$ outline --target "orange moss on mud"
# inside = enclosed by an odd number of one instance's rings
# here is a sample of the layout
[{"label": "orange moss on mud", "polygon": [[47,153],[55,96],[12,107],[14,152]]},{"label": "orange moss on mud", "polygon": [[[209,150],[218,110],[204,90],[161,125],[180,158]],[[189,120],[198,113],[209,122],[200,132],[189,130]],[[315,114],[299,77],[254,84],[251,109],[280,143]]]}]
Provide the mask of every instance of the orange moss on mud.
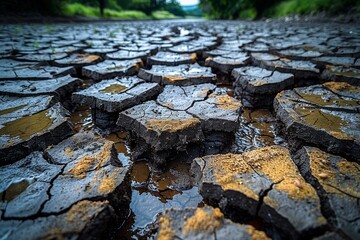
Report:
[{"label": "orange moss on mud", "polygon": [[195,118],[190,118],[188,119],[151,119],[146,122],[147,127],[152,130],[158,132],[170,132],[172,133],[184,130],[188,128],[198,125],[196,124],[200,124],[200,120]]},{"label": "orange moss on mud", "polygon": [[113,144],[112,142],[106,142],[103,147],[99,153],[97,153],[95,157],[87,155],[83,157],[76,163],[74,167],[73,167],[67,171],[68,174],[73,175],[73,177],[81,179],[86,177],[86,172],[90,170],[91,169],[98,170],[102,167],[110,160],[112,152],[112,148]]},{"label": "orange moss on mud", "polygon": [[84,200],[79,202],[72,206],[68,212],[66,214],[66,219],[67,221],[75,224],[79,222],[88,222],[93,216],[92,212],[93,214],[94,209],[98,209],[102,207],[103,205],[107,205],[109,201],[99,202],[97,201],[93,202],[93,201]]},{"label": "orange moss on mud", "polygon": [[172,230],[172,225],[170,220],[168,216],[166,215],[160,218],[160,224],[159,231],[157,239],[160,240],[170,240],[174,239],[175,235],[173,228]]},{"label": "orange moss on mud", "polygon": [[217,96],[215,102],[216,106],[223,109],[235,111],[240,109],[242,105],[241,106],[241,102],[227,95],[223,95],[221,96]]},{"label": "orange moss on mud", "polygon": [[221,212],[220,209],[216,208],[211,210],[206,210],[199,208],[195,211],[195,212],[193,216],[187,219],[184,225],[183,231],[184,235],[188,235],[191,232],[213,232],[220,227],[221,227],[223,222],[224,216]]}]

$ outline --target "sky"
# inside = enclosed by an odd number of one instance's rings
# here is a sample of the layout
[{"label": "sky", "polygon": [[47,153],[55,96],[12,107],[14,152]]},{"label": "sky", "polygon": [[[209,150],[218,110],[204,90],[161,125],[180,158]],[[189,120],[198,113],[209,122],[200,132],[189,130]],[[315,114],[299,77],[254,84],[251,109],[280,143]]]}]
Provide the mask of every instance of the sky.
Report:
[{"label": "sky", "polygon": [[180,4],[180,5],[184,6],[189,5],[194,5],[199,3],[199,0],[177,0]]}]

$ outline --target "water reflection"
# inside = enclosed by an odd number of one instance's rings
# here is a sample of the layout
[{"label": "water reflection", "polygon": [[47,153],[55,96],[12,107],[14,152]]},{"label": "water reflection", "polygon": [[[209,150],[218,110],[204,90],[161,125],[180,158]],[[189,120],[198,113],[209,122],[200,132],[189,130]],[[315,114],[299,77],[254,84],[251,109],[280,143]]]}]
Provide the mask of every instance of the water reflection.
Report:
[{"label": "water reflection", "polygon": [[178,208],[182,209],[188,207],[197,207],[202,204],[202,197],[199,195],[197,187],[193,186],[189,171],[190,166],[184,163],[174,161],[169,163],[168,167],[162,173],[153,172],[146,161],[142,161],[134,163],[131,173],[132,181],[132,199],[130,206],[132,213],[127,221],[118,234],[121,239],[153,239],[153,226],[158,214],[163,212],[169,208]]},{"label": "water reflection", "polygon": [[282,136],[277,133],[276,128],[276,120],[271,111],[266,109],[261,109],[253,110],[245,108],[243,113],[240,119],[240,124],[239,128],[235,134],[235,140],[234,144],[232,148],[234,153],[241,153],[262,147],[274,145],[281,145],[285,147],[286,143]]}]

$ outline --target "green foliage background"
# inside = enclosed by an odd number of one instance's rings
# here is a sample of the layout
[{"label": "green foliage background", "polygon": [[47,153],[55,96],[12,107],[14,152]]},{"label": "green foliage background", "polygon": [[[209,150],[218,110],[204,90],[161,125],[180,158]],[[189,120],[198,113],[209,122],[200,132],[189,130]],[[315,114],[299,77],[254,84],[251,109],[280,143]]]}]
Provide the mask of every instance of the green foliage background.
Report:
[{"label": "green foliage background", "polygon": [[[176,0],[106,0],[106,8],[104,12],[104,17],[127,19],[165,19],[181,17],[188,15],[200,17],[204,14],[207,18],[222,19],[233,19],[246,18],[251,19],[265,17],[277,17],[297,14],[301,15],[322,12],[329,14],[337,15],[342,13],[346,14],[348,13],[357,14],[360,18],[360,0],[200,0],[201,11],[197,6],[181,7]],[[100,17],[99,4],[99,0],[0,0],[1,15],[18,15],[25,14],[59,16],[77,16]]]},{"label": "green foliage background", "polygon": [[[19,15],[24,14],[39,14],[44,16],[48,15],[55,16],[53,15],[64,16],[76,16],[78,15],[92,17],[100,17],[99,4],[99,0],[0,0],[0,7],[4,10],[1,12],[10,15],[15,14]],[[104,12],[105,17],[135,19],[141,19],[154,18],[158,19],[165,18],[185,17],[185,12],[176,0],[106,0],[106,8]]]},{"label": "green foliage background", "polygon": [[207,17],[218,19],[227,19],[250,18],[250,19],[264,17],[276,17],[297,14],[309,14],[321,12],[325,12],[328,14],[333,14],[346,13],[350,11],[355,11],[359,16],[360,4],[360,0],[200,0],[200,5]]}]

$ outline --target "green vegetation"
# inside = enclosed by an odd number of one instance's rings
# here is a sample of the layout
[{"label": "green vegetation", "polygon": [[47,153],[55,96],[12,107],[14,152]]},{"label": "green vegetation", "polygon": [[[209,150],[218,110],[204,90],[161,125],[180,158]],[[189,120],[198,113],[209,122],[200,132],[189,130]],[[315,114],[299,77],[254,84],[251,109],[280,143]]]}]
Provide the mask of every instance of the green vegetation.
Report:
[{"label": "green vegetation", "polygon": [[171,13],[167,11],[155,11],[153,12],[152,12],[151,16],[153,17],[151,18],[158,19],[171,19],[180,18]]},{"label": "green vegetation", "polygon": [[357,1],[358,7],[360,6],[359,1],[353,0],[341,0],[343,1],[331,0],[290,0],[288,1],[284,1],[270,9],[266,12],[268,16],[284,16],[292,14],[309,14],[323,11],[331,14],[335,14],[348,11],[350,6],[355,6]]},{"label": "green vegetation", "polygon": [[35,15],[50,16],[75,16],[98,17],[128,19],[164,19],[181,17],[185,17],[185,12],[176,0],[105,0],[104,16],[101,16],[100,9],[100,0],[18,0],[12,0],[10,1],[0,1],[0,6],[3,10],[2,12],[9,15],[27,15],[31,16]]},{"label": "green vegetation", "polygon": [[325,12],[328,14],[333,14],[346,13],[349,11],[354,9],[359,15],[360,4],[360,0],[265,0],[210,0],[201,0],[200,4],[207,17],[218,19],[228,19],[249,18],[251,19],[263,17],[274,17],[298,14],[299,15],[310,14],[320,12]]},{"label": "green vegetation", "polygon": [[[169,19],[181,17],[185,17],[185,13],[177,1],[175,0],[165,1],[167,0],[129,0],[125,1],[121,0],[107,0],[106,5],[104,12],[104,17],[112,18],[129,19]],[[67,16],[74,16],[78,15],[92,17],[101,17],[99,9],[99,0],[64,0],[63,9],[63,14]]]},{"label": "green vegetation", "polygon": [[[96,7],[86,6],[80,3],[69,3],[64,5],[63,10],[63,14],[66,16],[79,16],[96,17],[100,17],[100,13],[99,8]],[[145,19],[149,18],[146,14],[140,11],[128,10],[119,11],[111,9],[105,8],[104,12],[104,16],[107,17],[111,18],[132,19]]]}]

